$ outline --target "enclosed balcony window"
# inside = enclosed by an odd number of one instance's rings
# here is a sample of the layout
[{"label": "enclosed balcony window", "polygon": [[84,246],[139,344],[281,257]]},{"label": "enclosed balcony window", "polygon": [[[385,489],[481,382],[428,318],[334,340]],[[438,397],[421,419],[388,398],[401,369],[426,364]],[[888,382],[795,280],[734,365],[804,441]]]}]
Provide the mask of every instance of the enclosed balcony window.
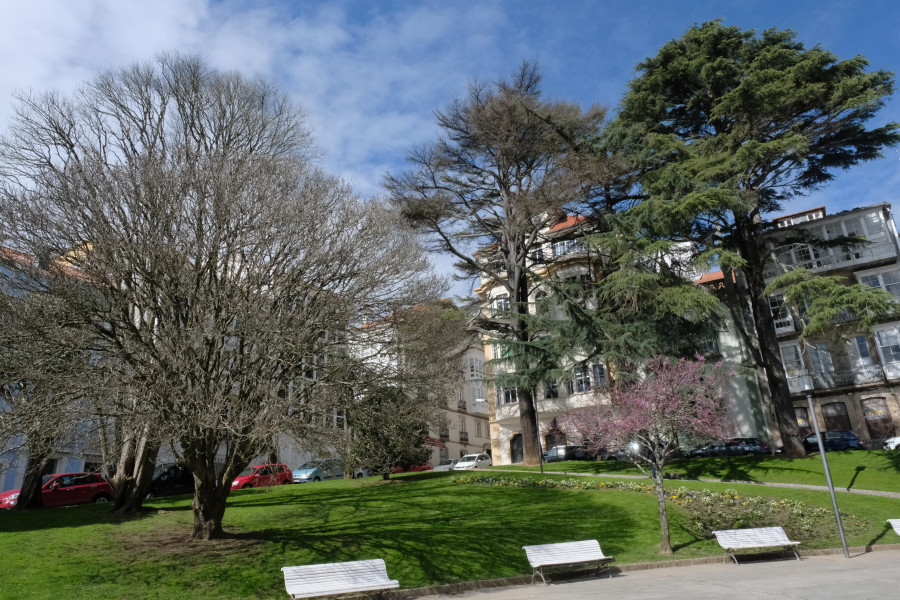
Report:
[{"label": "enclosed balcony window", "polygon": [[491,303],[491,312],[492,316],[496,316],[507,315],[510,311],[510,301],[507,294],[501,294],[494,298]]},{"label": "enclosed balcony window", "polygon": [[860,277],[860,283],[870,287],[884,290],[890,293],[896,298],[900,298],[900,270],[895,270],[866,275]]},{"label": "enclosed balcony window", "polygon": [[579,252],[584,250],[583,241],[581,240],[557,240],[552,243],[553,253],[554,257],[562,256],[571,253]]}]

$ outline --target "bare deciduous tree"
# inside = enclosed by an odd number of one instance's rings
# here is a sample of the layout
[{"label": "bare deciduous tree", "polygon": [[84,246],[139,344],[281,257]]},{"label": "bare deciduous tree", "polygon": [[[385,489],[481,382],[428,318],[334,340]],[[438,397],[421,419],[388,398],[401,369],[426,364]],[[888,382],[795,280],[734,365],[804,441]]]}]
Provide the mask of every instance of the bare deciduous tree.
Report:
[{"label": "bare deciduous tree", "polygon": [[[150,420],[135,419],[124,452],[170,439],[195,478],[193,538],[220,538],[226,499],[235,476],[302,412],[298,404],[321,405],[336,397],[347,369],[340,368],[344,333],[349,327],[434,296],[442,283],[432,277],[416,237],[383,202],[360,202],[347,186],[311,165],[311,141],[300,112],[268,81],[215,71],[199,59],[163,55],[154,62],[102,75],[71,98],[50,94],[21,96],[10,134],[0,142],[0,221],[8,244],[76,269],[91,286],[53,288],[50,292],[76,307],[93,336],[93,350],[107,359],[134,414],[150,415]],[[148,453],[119,461],[123,467],[147,478]],[[133,476],[130,493],[135,505],[145,484]]]}]

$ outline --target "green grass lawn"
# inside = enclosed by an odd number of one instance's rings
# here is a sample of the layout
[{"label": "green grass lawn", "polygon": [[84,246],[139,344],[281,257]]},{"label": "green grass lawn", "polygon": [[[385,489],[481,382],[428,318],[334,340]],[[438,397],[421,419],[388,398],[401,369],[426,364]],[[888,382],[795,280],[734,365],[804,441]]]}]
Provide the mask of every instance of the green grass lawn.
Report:
[{"label": "green grass lawn", "polygon": [[[689,478],[712,478],[736,481],[787,483],[811,485],[826,485],[822,460],[817,452],[803,459],[790,459],[768,456],[715,457],[674,460],[667,470]],[[900,450],[890,451],[860,451],[828,452],[827,457],[835,488],[900,492]],[[593,473],[606,474],[637,475],[641,472],[631,462],[601,461],[567,461],[544,464],[545,472]],[[505,466],[494,469],[511,469],[527,471],[537,471],[539,467],[511,467]]]},{"label": "green grass lawn", "polygon": [[[606,554],[615,555],[621,564],[666,559],[658,555],[659,529],[655,496],[633,492],[514,488],[452,484],[453,473],[426,473],[396,477],[387,483],[376,479],[328,482],[239,491],[232,495],[225,518],[229,539],[206,543],[186,541],[192,517],[187,497],[154,500],[145,515],[129,519],[111,519],[107,506],[97,505],[20,513],[0,512],[0,598],[134,599],[255,598],[285,598],[281,566],[384,557],[390,576],[406,587],[530,574],[521,545],[597,538]],[[900,542],[885,526],[885,518],[900,516],[900,499],[840,494],[841,510],[870,520],[872,527],[848,541],[854,545]],[[675,559],[722,554],[715,542],[694,537],[683,528],[679,512],[669,510]],[[823,506],[831,506],[826,492],[695,482],[672,482],[672,487],[737,488],[741,493],[799,499]],[[802,547],[839,546],[836,536],[824,537]]]}]

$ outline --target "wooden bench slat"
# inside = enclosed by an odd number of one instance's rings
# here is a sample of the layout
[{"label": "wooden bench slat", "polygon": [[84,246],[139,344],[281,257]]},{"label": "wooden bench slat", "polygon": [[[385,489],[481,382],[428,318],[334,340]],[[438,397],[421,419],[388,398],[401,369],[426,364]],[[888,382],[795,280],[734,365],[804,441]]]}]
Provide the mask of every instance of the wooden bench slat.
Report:
[{"label": "wooden bench slat", "polygon": [[800,560],[795,548],[800,542],[790,540],[787,536],[782,527],[764,527],[762,528],[752,528],[729,530],[721,530],[713,532],[719,544],[725,552],[729,556],[738,564],[737,558],[734,554],[735,550],[775,547],[791,548],[798,560]]},{"label": "wooden bench slat", "polygon": [[384,561],[380,558],[371,560],[282,567],[287,593],[294,598],[302,598],[399,588],[399,581],[389,579]]},{"label": "wooden bench slat", "polygon": [[896,533],[900,536],[900,519],[888,519],[888,521],[891,525]]},{"label": "wooden bench slat", "polygon": [[540,575],[546,585],[546,581],[542,571],[542,567],[563,566],[597,562],[599,570],[600,565],[614,561],[614,557],[605,556],[602,551],[597,540],[584,540],[584,541],[537,545],[523,546],[528,560],[533,569],[533,581],[535,575]]}]

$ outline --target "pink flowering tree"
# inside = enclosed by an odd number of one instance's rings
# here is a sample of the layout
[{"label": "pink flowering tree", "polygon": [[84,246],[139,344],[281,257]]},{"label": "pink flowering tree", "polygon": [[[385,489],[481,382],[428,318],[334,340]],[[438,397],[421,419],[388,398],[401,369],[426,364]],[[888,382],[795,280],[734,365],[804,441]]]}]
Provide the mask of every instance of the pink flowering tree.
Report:
[{"label": "pink flowering tree", "polygon": [[643,472],[650,472],[658,501],[661,531],[661,554],[668,555],[672,553],[669,534],[664,485],[665,467],[678,451],[678,436],[711,439],[728,437],[731,433],[724,409],[724,389],[727,378],[734,373],[718,364],[710,365],[701,356],[696,360],[676,360],[656,356],[642,371],[640,380],[629,384],[618,384],[612,389],[611,400],[571,412],[566,419],[566,426],[581,434],[585,445],[598,452],[605,447],[622,447]]}]

